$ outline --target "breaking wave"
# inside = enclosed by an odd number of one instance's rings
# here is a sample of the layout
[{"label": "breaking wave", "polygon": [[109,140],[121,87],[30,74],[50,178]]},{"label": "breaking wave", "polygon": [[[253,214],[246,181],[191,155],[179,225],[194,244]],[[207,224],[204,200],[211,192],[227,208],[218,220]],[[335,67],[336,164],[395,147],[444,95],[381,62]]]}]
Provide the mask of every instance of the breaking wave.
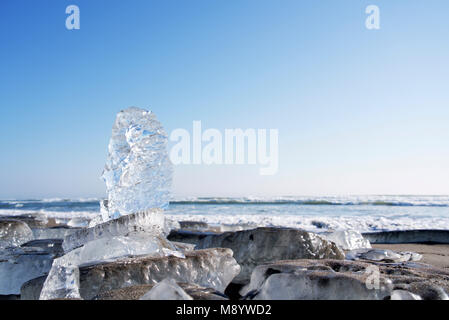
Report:
[{"label": "breaking wave", "polygon": [[268,198],[231,198],[209,197],[204,197],[180,199],[174,200],[169,203],[173,204],[188,205],[193,204],[200,205],[204,204],[223,205],[241,204],[272,205],[301,205],[305,206],[309,205],[348,206],[415,206],[438,207],[449,207],[449,196],[358,196],[351,196],[347,197],[290,197]]},{"label": "breaking wave", "polygon": [[[341,229],[339,228],[363,231],[431,229],[449,229],[449,196],[349,196],[303,197],[278,197],[274,198],[250,197],[229,198],[221,197],[202,197],[180,198],[174,199],[165,213],[167,217],[171,217],[177,220],[189,220],[202,221],[210,223],[245,224],[260,226],[278,226],[302,228],[310,230],[316,230],[324,228]],[[42,217],[62,219],[80,218],[88,221],[100,213],[100,198],[69,199],[54,198],[39,200],[0,200],[0,216],[26,215],[30,214]]]}]

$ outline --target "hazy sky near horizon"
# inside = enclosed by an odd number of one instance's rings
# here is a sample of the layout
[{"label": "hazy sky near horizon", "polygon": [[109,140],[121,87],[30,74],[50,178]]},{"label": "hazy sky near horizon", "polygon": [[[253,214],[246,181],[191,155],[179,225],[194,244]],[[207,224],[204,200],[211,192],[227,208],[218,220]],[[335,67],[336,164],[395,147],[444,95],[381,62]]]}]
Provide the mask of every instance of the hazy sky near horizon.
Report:
[{"label": "hazy sky near horizon", "polygon": [[[192,121],[201,119],[203,128],[273,128],[279,130],[279,172],[272,176],[259,176],[258,166],[179,165],[175,167],[173,188],[175,195],[188,196],[379,194],[449,194],[449,25],[447,0],[373,0],[367,1],[227,0],[154,1],[72,0],[1,0],[0,8],[0,198],[95,197],[105,195],[105,186],[100,177],[107,155],[107,147],[116,113],[131,105],[153,110],[169,133],[176,128],[192,129]],[[67,31],[65,7],[77,4],[81,12],[81,30]],[[380,30],[365,29],[365,8],[372,3],[380,7]]]}]

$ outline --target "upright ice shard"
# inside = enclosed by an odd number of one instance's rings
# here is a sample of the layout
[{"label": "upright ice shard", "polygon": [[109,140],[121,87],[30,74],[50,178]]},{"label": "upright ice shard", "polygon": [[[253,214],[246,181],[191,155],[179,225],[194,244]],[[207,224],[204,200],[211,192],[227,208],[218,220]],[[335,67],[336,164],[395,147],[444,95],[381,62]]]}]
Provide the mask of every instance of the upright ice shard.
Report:
[{"label": "upright ice shard", "polygon": [[153,208],[165,208],[169,202],[172,173],[172,169],[167,150],[168,137],[162,126],[153,113],[136,107],[132,107],[118,113],[112,129],[112,134],[109,144],[109,154],[102,176],[106,184],[108,195],[107,207],[102,209],[103,221],[107,221],[121,216],[143,211]]}]

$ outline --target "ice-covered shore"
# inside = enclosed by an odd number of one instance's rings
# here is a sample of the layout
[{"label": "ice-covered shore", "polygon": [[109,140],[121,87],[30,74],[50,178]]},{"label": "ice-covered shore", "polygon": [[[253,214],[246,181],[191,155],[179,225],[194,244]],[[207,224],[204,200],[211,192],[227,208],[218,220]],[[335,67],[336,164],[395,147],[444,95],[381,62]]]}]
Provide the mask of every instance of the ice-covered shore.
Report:
[{"label": "ice-covered shore", "polygon": [[[418,263],[422,256],[413,252],[400,252],[379,248],[371,248],[370,241],[354,228],[336,228],[327,221],[308,221],[316,230],[307,230],[298,225],[288,228],[264,221],[246,221],[230,224],[210,224],[203,221],[179,221],[179,215],[168,216],[164,210],[168,203],[171,180],[171,167],[166,150],[167,136],[152,112],[136,108],[130,108],[119,112],[113,127],[108,158],[103,175],[108,190],[108,199],[101,202],[101,214],[87,222],[80,216],[67,220],[28,215],[0,218],[0,295],[42,300],[65,299],[100,299],[114,297],[144,299],[311,299],[448,299],[449,271]],[[445,239],[444,230],[437,235],[429,231],[419,234],[424,238],[433,235],[433,240]],[[382,234],[377,239],[401,239],[400,235],[390,236]]]},{"label": "ice-covered shore", "polygon": [[[409,253],[367,248],[348,250],[341,248],[349,243],[367,246],[367,240],[361,241],[361,234],[339,232],[332,236],[335,242],[326,239],[326,234],[321,235],[298,229],[280,228],[260,228],[252,229],[247,226],[220,226],[190,221],[169,224],[170,234],[166,241],[162,233],[157,237],[153,229],[149,232],[135,230],[131,223],[117,225],[115,220],[107,223],[110,227],[102,226],[100,230],[115,230],[114,235],[85,242],[79,247],[64,253],[62,239],[33,240],[14,247],[2,248],[0,267],[0,295],[21,295],[23,299],[54,298],[99,299],[140,299],[160,281],[175,281],[189,296],[200,299],[217,299],[238,298],[235,288],[240,288],[240,298],[249,299],[388,299],[446,299],[449,287],[449,271],[413,261],[420,258]],[[67,274],[67,270],[55,269],[70,277],[62,282],[68,286],[57,288],[56,295],[45,296],[43,292],[53,260],[70,258],[77,270]],[[93,233],[85,228],[67,228],[65,239],[72,243],[74,235],[84,236]],[[370,289],[372,276],[379,272],[380,289]],[[319,280],[332,279],[328,287],[316,286]],[[174,296],[164,298],[175,298],[178,289],[168,286]],[[52,228],[40,225],[41,235]],[[76,284],[76,295],[72,295],[74,288],[66,284]],[[147,297],[153,297],[160,290],[154,290]],[[146,243],[146,247],[139,247],[139,243]],[[131,216],[127,220],[137,219]]]}]

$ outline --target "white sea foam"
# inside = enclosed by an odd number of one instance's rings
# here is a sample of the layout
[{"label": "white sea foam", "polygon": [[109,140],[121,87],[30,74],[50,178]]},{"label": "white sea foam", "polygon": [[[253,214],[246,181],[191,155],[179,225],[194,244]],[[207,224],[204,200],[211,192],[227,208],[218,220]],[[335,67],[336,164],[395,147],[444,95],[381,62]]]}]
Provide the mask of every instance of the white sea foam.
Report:
[{"label": "white sea foam", "polygon": [[198,204],[287,204],[310,205],[364,205],[387,206],[424,206],[449,207],[449,196],[444,195],[426,196],[382,195],[351,195],[349,196],[291,196],[269,197],[259,197],[255,196],[243,197],[188,197],[175,199],[170,203],[176,203],[183,204],[187,203]]},{"label": "white sea foam", "polygon": [[34,211],[28,210],[30,211],[18,210],[0,209],[0,216],[18,216],[30,214],[44,217],[51,218],[66,220],[70,220],[74,218],[90,220],[100,212],[86,211],[50,211],[42,210]]},{"label": "white sea foam", "polygon": [[[98,198],[76,198],[72,199],[64,198],[47,198],[49,199],[36,200],[36,202],[40,202],[39,201],[46,203],[65,202],[74,202],[74,203],[78,202],[82,203],[91,202],[98,202],[102,199]],[[29,200],[30,202],[34,202],[33,200]]]},{"label": "white sea foam", "polygon": [[[311,197],[240,197],[236,198],[202,197],[178,198],[171,203],[165,214],[176,220],[185,220],[202,221],[215,224],[249,224],[257,226],[278,226],[300,228],[312,231],[324,231],[328,229],[350,229],[364,232],[386,230],[403,230],[432,229],[449,230],[449,196],[345,196]],[[0,216],[31,214],[68,221],[75,218],[79,223],[82,219],[91,220],[100,213],[99,199],[91,198],[66,200],[57,198],[43,200],[0,200]]]},{"label": "white sea foam", "polygon": [[[361,232],[396,230],[409,230],[428,229],[449,230],[449,217],[422,217],[418,218],[407,216],[398,216],[394,217],[382,216],[350,216],[301,215],[253,214],[243,214],[227,213],[228,209],[224,209],[221,214],[215,211],[211,214],[171,213],[169,211],[165,213],[166,217],[172,220],[179,221],[198,221],[213,224],[244,225],[248,225],[258,227],[266,226],[300,228],[313,232],[324,231],[329,229],[340,230],[355,230]],[[83,220],[89,221],[99,214],[99,212],[88,211],[84,212],[66,211],[46,211],[42,210],[34,212],[25,212],[36,214],[43,217],[59,219],[68,221],[72,219]],[[16,216],[23,215],[25,211],[19,210],[0,210],[0,216]]]},{"label": "white sea foam", "polygon": [[[280,216],[262,215],[205,215],[173,214],[166,217],[173,220],[198,221],[213,224],[249,225],[257,227],[271,226],[272,227],[284,227],[299,228],[314,232],[318,232],[331,229],[338,230],[353,230],[361,232],[370,232],[375,231],[432,229],[449,230],[449,218],[424,218],[416,219],[405,217],[393,219],[386,217],[375,217],[365,216],[361,217],[347,216],[338,217],[332,216],[309,216],[287,215]],[[326,227],[319,228],[319,224]]]},{"label": "white sea foam", "polygon": [[[353,195],[349,196],[290,196],[268,197],[246,196],[248,197],[178,197],[171,199],[170,204],[285,204],[308,205],[335,205],[358,206],[362,205],[385,206],[402,206],[449,207],[449,196],[443,195],[428,196],[378,195]],[[22,206],[25,204],[40,204],[68,203],[77,204],[98,203],[104,198],[48,198],[39,200],[0,200],[0,205],[8,205]]]}]

